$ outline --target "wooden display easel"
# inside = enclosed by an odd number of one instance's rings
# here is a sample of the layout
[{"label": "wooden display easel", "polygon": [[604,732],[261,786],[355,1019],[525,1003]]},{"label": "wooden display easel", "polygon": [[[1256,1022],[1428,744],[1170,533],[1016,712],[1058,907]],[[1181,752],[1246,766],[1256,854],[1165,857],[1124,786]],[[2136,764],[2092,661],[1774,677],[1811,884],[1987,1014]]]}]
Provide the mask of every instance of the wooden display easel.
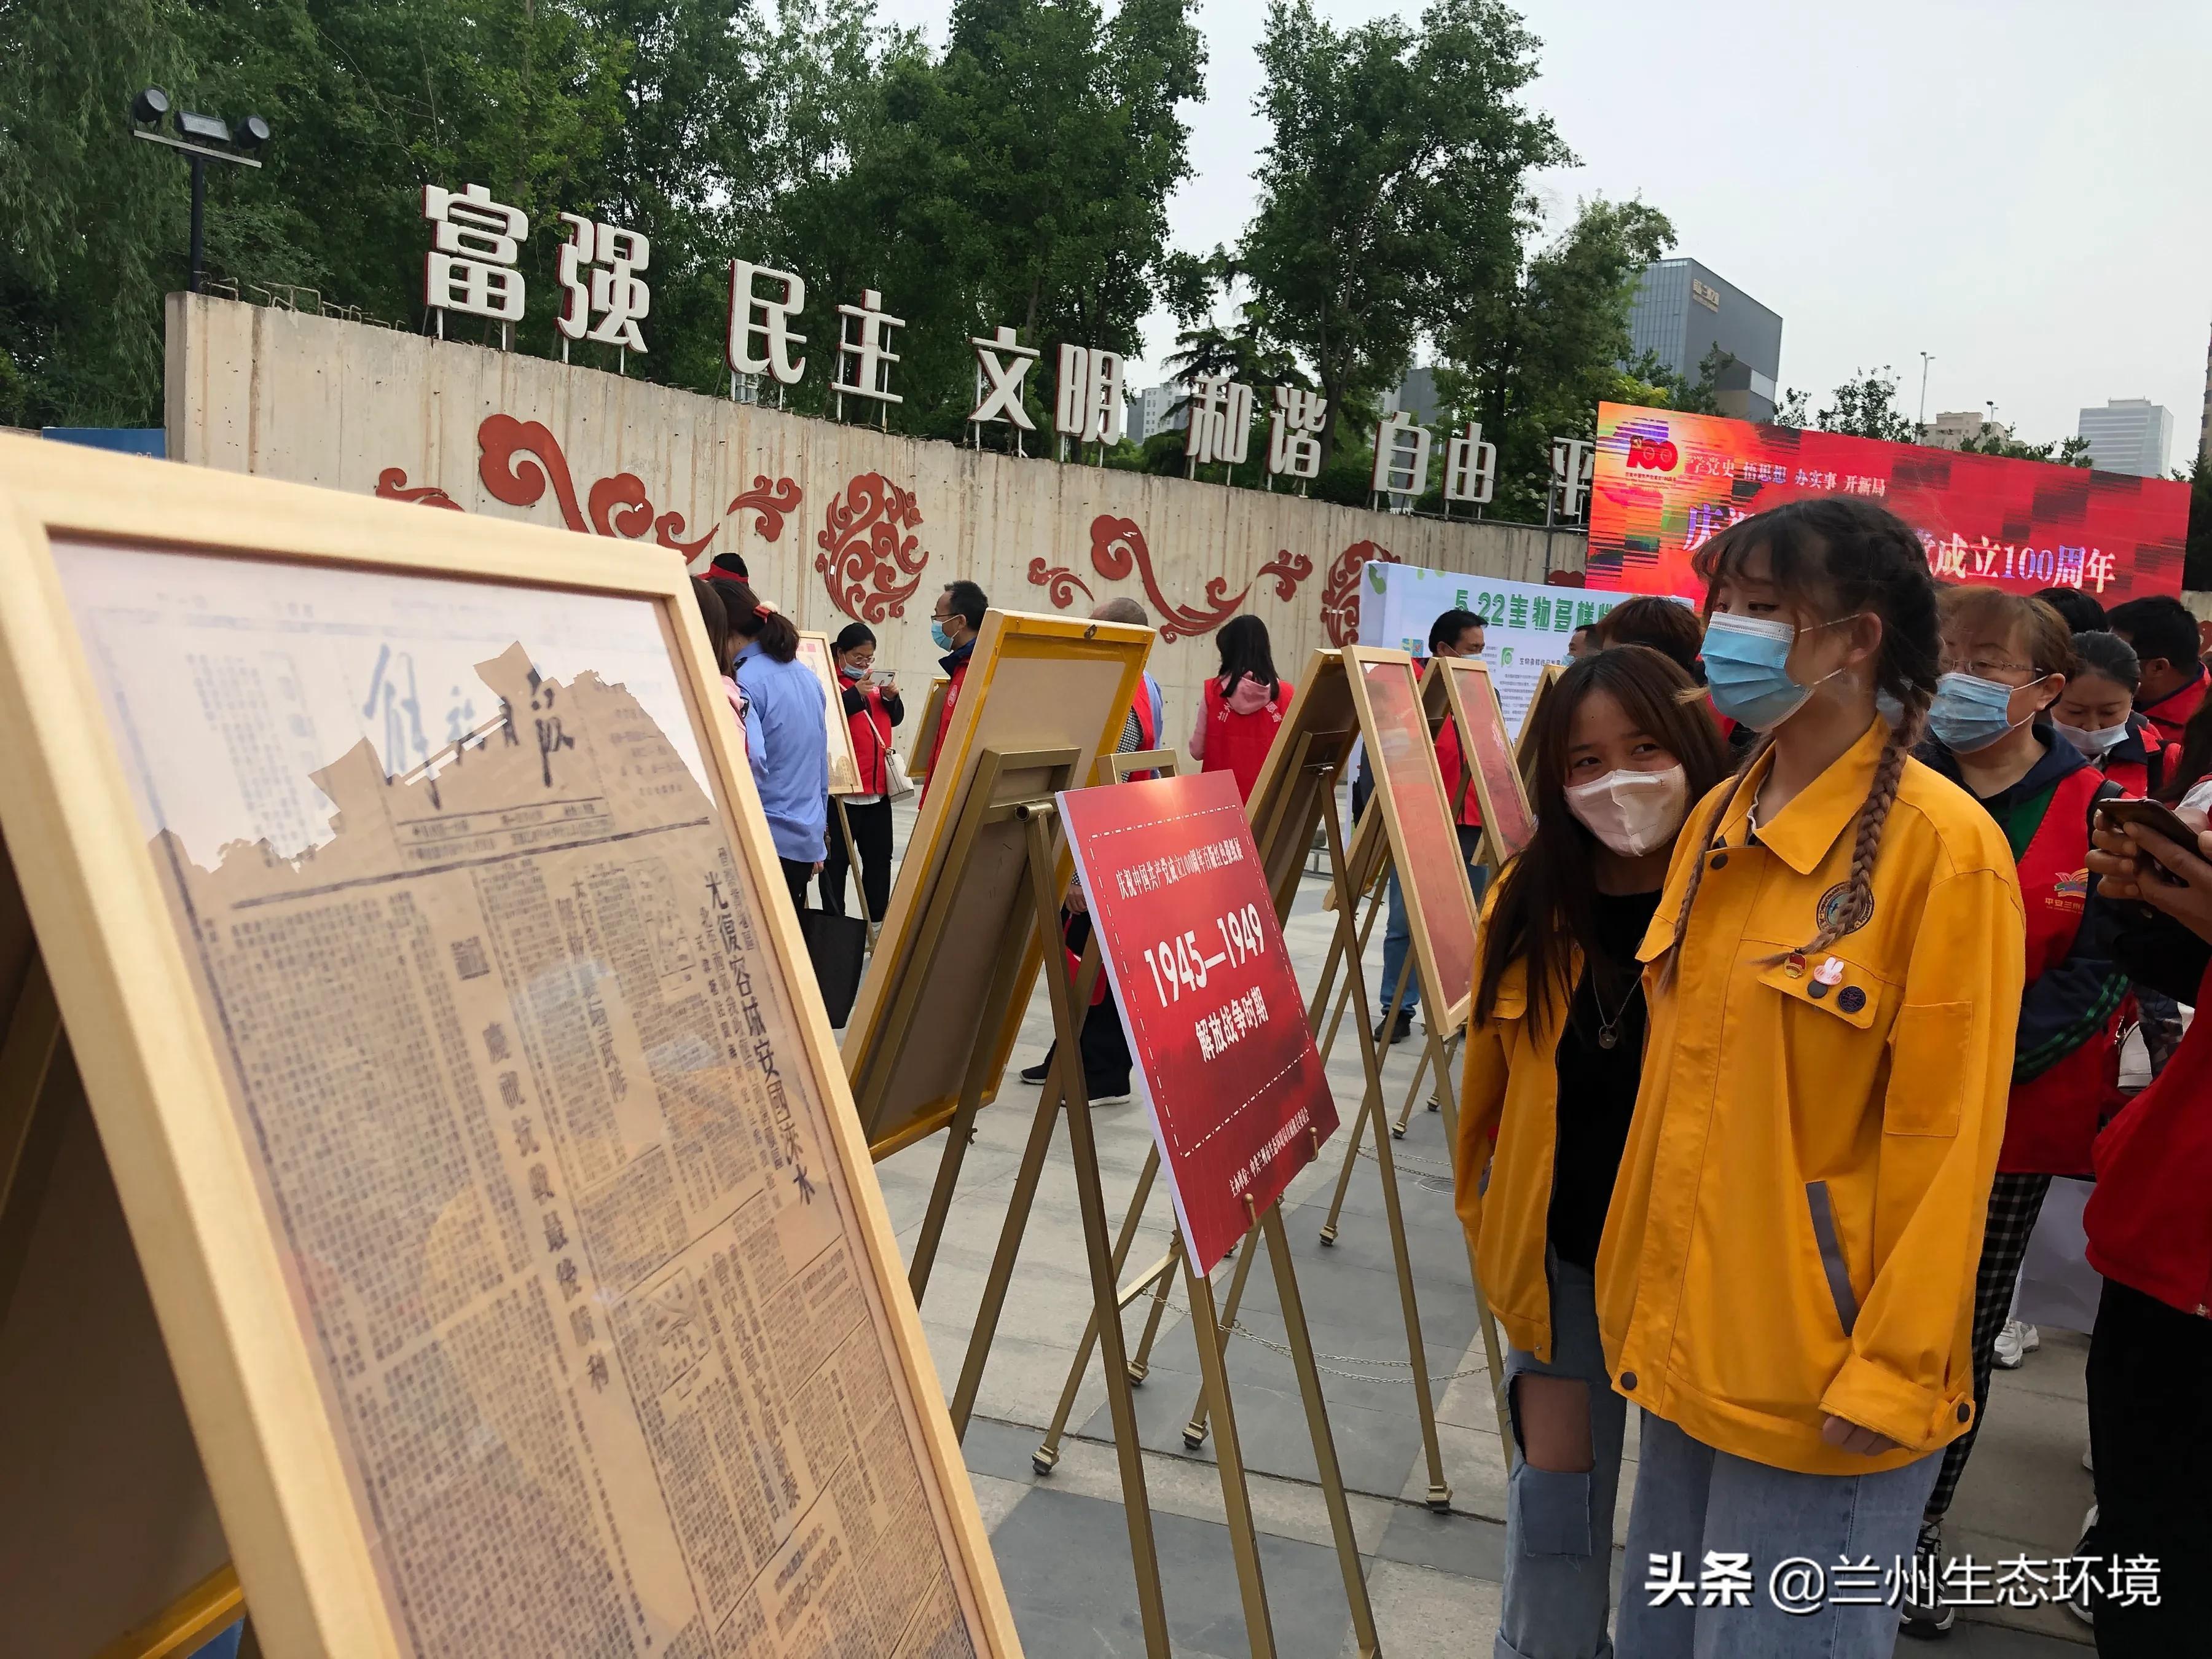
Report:
[{"label": "wooden display easel", "polygon": [[[1310,844],[1315,816],[1322,819],[1328,838],[1336,927],[1310,1013],[1316,1030],[1339,965],[1346,975],[1338,1020],[1347,1004],[1359,1011],[1354,1025],[1367,1082],[1362,1105],[1351,1119],[1344,1159],[1321,1241],[1334,1244],[1353,1170],[1370,1120],[1407,1328],[1408,1348],[1431,1476],[1429,1503],[1440,1512],[1449,1508],[1449,1489],[1443,1478],[1404,1222],[1391,1140],[1402,1137],[1404,1116],[1393,1127],[1383,1105],[1381,1049],[1365,1020],[1367,997],[1362,953],[1385,897],[1385,881],[1395,861],[1392,832],[1380,796],[1387,783],[1381,779],[1347,848],[1334,806],[1336,784],[1360,724],[1357,702],[1349,693],[1356,661],[1344,652],[1317,652],[1305,684],[1318,695],[1334,684],[1346,730],[1321,734],[1303,733],[1285,759],[1286,766],[1310,772],[1316,787],[1261,806],[1273,781],[1273,757],[1253,797],[1255,816],[1264,810],[1285,819],[1284,830]],[[1449,1051],[1438,1028],[1448,1024],[1450,1006],[1424,979],[1426,1049],[1405,1104],[1407,1115],[1429,1067],[1437,1078],[1435,1097],[1448,1146],[1456,1144],[1457,1106],[1449,1085]],[[1485,1353],[1509,1466],[1513,1442],[1501,1387],[1503,1351],[1469,1243],[1468,1255]],[[1427,954],[1410,950],[1386,1012],[1386,1020],[1397,1019],[1407,981]],[[1285,915],[1297,884],[1293,872],[1278,892],[1279,913]],[[1355,926],[1354,913],[1362,894],[1368,896],[1364,926]],[[1420,926],[1417,900],[1407,894],[1409,926]],[[1302,714],[1295,704],[1285,723],[1287,732]],[[1463,1037],[1464,1009],[1449,1037]],[[1271,872],[1281,868],[1280,856],[1268,860]],[[1370,734],[1367,750],[1377,752]]]},{"label": "wooden display easel", "polygon": [[[1095,935],[1071,978],[1059,933],[1064,860],[1058,840],[1055,793],[1072,785],[1080,750],[1009,752],[984,750],[946,857],[947,870],[958,872],[986,827],[1012,821],[1023,824],[1027,851],[1020,874],[1030,900],[1011,915],[996,957],[1002,965],[975,1024],[968,1069],[909,1270],[917,1304],[923,1297],[991,1069],[1008,988],[1031,937],[1041,945],[1056,1037],[1053,1075],[1041,1092],[950,1407],[955,1433],[965,1437],[1049,1147],[1064,1107],[1092,1291],[1092,1310],[1079,1363],[1056,1419],[1052,1455],[1032,1460],[1041,1474],[1058,1461],[1056,1440],[1093,1344],[1101,1350],[1147,1655],[1171,1652],[1132,1389],[1135,1380],[1121,1323],[1121,1308],[1182,1269],[1197,1341],[1205,1400],[1218,1425],[1217,1461],[1249,1648],[1255,1659],[1270,1659],[1277,1651],[1223,1351],[1226,1338],[1208,1278],[1196,1271],[1178,1237],[1167,1255],[1126,1293],[1117,1283],[1158,1164],[1157,1150],[1147,1158],[1130,1214],[1110,1241],[1095,1133],[1081,1063],[1080,1033],[1101,964]],[[1279,1207],[1271,1206],[1247,1234],[1238,1274],[1249,1265],[1255,1237],[1267,1238],[1353,1623],[1363,1655],[1380,1653],[1355,1535]],[[904,976],[920,984],[932,973],[929,942],[941,939],[958,881],[945,880],[921,924]],[[1171,767],[1172,750],[1102,758],[1120,771]],[[890,1023],[900,1024],[896,993]],[[1157,1299],[1146,1344],[1159,1317]]]}]

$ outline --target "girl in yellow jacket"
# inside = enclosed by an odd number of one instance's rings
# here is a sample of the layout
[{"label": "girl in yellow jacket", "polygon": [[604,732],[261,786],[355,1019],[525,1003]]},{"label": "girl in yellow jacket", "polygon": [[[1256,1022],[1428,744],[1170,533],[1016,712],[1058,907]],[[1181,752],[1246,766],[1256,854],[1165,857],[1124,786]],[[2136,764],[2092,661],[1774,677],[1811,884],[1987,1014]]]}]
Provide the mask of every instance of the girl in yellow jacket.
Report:
[{"label": "girl in yellow jacket", "polygon": [[1653,916],[1686,809],[1724,775],[1724,750],[1697,686],[1678,665],[1644,646],[1621,646],[1574,663],[1541,707],[1534,738],[1535,839],[1507,868],[1485,917],[1455,1152],[1457,1201],[1491,1304],[1507,1330],[1506,1391],[1520,1453],[1509,1486],[1505,1577],[1496,1659],[1601,1659],[1608,1653],[1609,1569],[1626,1402],[1612,1390],[1599,1338],[1591,1269],[1637,1092],[1646,1018],[1636,951]]},{"label": "girl in yellow jacket", "polygon": [[1914,1541],[1943,1446],[1974,1418],[1970,1320],[1986,1207],[2002,1131],[2024,972],[2024,921],[2012,854],[1996,823],[1966,793],[1911,758],[1938,675],[1935,592],[1918,538],[1871,501],[1842,496],[1802,500],[1739,522],[1700,549],[1694,568],[1709,586],[1704,659],[1717,708],[1761,733],[1741,771],[1691,812],[1642,956],[1651,1020],[1638,1105],[1611,1200],[1595,1279],[1603,1349],[1618,1390],[1644,1408],[1617,1642],[1623,1659],[1804,1655],[1863,1659],[1893,1652],[1901,1601],[1916,1600]]}]

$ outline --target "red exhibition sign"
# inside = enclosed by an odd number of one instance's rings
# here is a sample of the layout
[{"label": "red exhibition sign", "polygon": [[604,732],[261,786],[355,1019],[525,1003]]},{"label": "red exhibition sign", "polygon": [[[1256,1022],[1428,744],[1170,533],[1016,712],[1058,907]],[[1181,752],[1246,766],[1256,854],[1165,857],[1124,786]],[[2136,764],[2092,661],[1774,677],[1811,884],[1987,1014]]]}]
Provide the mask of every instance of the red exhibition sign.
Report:
[{"label": "red exhibition sign", "polygon": [[1200,1271],[1209,1273],[1333,1134],[1339,1120],[1233,775],[1215,772],[1063,793],[1058,797],[1082,888],[1133,1057],[1135,1071],[1188,1249]]},{"label": "red exhibition sign", "polygon": [[1703,598],[1689,558],[1699,545],[1739,519],[1809,495],[1849,495],[1875,500],[1900,516],[1918,534],[1932,574],[1942,580],[2000,586],[2023,593],[2060,584],[2081,588],[2109,607],[2138,596],[2180,593],[2191,491],[2188,483],[1630,405],[1600,404],[1586,570],[1589,586]]}]

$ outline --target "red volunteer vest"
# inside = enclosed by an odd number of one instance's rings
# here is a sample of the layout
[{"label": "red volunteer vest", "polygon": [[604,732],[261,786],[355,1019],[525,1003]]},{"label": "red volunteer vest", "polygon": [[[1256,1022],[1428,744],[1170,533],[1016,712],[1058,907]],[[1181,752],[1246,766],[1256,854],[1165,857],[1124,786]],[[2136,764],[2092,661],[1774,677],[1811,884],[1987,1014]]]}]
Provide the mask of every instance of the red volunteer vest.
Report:
[{"label": "red volunteer vest", "polygon": [[1205,682],[1203,707],[1206,731],[1202,771],[1231,770],[1235,775],[1241,799],[1248,802],[1294,691],[1291,682],[1278,678],[1276,696],[1262,708],[1249,714],[1233,714],[1222,696],[1218,678]]},{"label": "red volunteer vest", "polygon": [[[1158,725],[1153,715],[1148,687],[1141,676],[1133,701],[1131,712],[1139,726],[1139,750],[1149,752],[1160,747]],[[1160,776],[1158,771],[1146,770],[1130,773],[1128,781],[1148,781]]]},{"label": "red volunteer vest", "polygon": [[[2011,1088],[1998,1171],[2076,1176],[2092,1173],[2091,1148],[2105,1109],[2118,1102],[2118,1010],[2104,1030],[2037,1078]],[[2083,767],[2057,782],[2041,823],[2018,861],[2017,872],[2026,916],[2026,979],[2031,983],[2064,961],[2077,935],[2087,890],[2088,809],[2104,778],[2094,767]]]}]

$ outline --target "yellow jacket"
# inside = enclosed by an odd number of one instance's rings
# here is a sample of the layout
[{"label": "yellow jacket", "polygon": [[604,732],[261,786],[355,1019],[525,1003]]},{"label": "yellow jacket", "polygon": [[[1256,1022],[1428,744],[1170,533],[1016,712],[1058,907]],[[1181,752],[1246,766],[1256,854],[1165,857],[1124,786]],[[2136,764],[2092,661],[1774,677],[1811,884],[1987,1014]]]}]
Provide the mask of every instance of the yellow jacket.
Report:
[{"label": "yellow jacket", "polygon": [[[1547,1362],[1551,1359],[1552,1325],[1546,1255],[1557,1129],[1558,1081],[1555,1051],[1583,967],[1581,952],[1569,946],[1565,983],[1532,1006],[1525,960],[1504,968],[1490,1019],[1469,1024],[1463,1054],[1462,1099],[1454,1157],[1455,1206],[1474,1252],[1484,1294],[1514,1346]],[[1491,908],[1503,884],[1493,882],[1485,908],[1482,939],[1487,944]],[[1479,987],[1486,967],[1478,959],[1473,982]]]},{"label": "yellow jacket", "polygon": [[[1887,732],[1878,719],[1857,744],[1753,836],[1747,817],[1767,763],[1694,807],[1643,949],[1650,1019],[1639,1094],[1596,1265],[1596,1301],[1607,1365],[1620,1392],[1708,1445],[1784,1469],[1843,1475],[1894,1468],[1944,1445],[1972,1422],[1971,1316],[1987,1203],[2002,1131],[2025,962],[2023,912],[2011,852],[1994,820],[1964,792],[1916,762],[1907,762],[1873,872],[1871,915],[1805,963],[1769,961],[1814,936],[1817,907],[1844,902],[1858,813]],[[1820,1431],[1828,1413],[1890,1437],[1901,1449],[1871,1459],[1828,1447]],[[1698,859],[1707,864],[1673,980],[1662,990],[1656,964],[1672,945],[1682,892]]]}]

